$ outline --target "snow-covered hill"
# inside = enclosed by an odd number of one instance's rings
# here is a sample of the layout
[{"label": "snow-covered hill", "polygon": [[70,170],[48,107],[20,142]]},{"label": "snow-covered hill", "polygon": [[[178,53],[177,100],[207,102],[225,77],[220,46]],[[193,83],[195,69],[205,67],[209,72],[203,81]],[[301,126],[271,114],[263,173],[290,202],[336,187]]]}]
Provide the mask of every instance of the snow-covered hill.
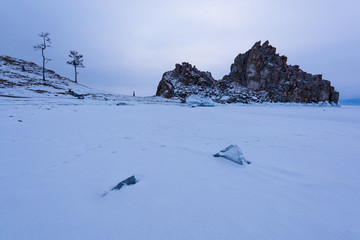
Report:
[{"label": "snow-covered hill", "polygon": [[[155,104],[109,105],[104,100],[94,104],[76,99],[67,99],[68,104],[60,104],[54,100],[30,101],[23,99],[0,100],[0,239],[57,240],[127,239],[142,240],[202,239],[309,240],[319,240],[360,239],[360,160],[360,107],[283,106],[275,105],[226,105],[204,108],[192,108],[185,105]],[[216,158],[212,155],[232,144],[237,144],[250,164],[241,166],[223,158]],[[117,183],[133,175],[139,180],[137,184],[123,187],[118,191],[110,191]]]},{"label": "snow-covered hill", "polygon": [[31,101],[42,99],[51,99],[54,101],[63,101],[77,99],[78,94],[85,99],[85,101],[93,100],[98,101],[138,101],[151,103],[162,102],[177,102],[173,100],[167,100],[157,97],[135,97],[110,93],[105,91],[93,89],[73,81],[67,78],[63,77],[51,70],[46,70],[46,81],[43,81],[42,76],[42,68],[35,63],[7,56],[0,56],[0,98],[4,100],[4,98],[25,98]]},{"label": "snow-covered hill", "polygon": [[[68,91],[70,89],[75,92],[81,94],[85,94],[93,98],[96,98],[96,92],[92,89],[82,85],[75,83],[68,78],[62,77],[51,70],[46,70],[46,81],[42,81],[42,68],[35,63],[6,56],[0,56],[0,95],[12,97],[71,97]],[[101,95],[104,94],[99,91]]]}]

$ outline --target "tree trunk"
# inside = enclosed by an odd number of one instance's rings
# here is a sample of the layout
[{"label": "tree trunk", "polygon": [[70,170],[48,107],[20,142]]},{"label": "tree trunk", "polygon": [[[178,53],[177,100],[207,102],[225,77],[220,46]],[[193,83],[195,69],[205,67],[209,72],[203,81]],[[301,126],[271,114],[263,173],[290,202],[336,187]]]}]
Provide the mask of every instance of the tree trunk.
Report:
[{"label": "tree trunk", "polygon": [[45,37],[43,37],[44,45],[43,44],[44,47],[42,49],[43,65],[43,81],[45,81],[45,60],[44,51],[46,47],[46,41]]},{"label": "tree trunk", "polygon": [[43,76],[43,81],[45,81],[45,62],[44,49],[42,49],[43,64],[43,70],[42,68],[43,72],[42,70]]},{"label": "tree trunk", "polygon": [[74,66],[75,70],[75,83],[77,83],[77,73],[76,66]]}]

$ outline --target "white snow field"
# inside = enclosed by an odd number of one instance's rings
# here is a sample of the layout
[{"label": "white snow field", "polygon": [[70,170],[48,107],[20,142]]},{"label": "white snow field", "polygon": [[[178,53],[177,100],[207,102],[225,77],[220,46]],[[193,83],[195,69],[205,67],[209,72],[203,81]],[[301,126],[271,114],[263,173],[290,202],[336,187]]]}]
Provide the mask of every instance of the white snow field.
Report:
[{"label": "white snow field", "polygon": [[[37,101],[11,100],[2,98],[0,105],[0,240],[91,239],[141,240],[204,239],[307,240],[360,239],[360,107],[336,107],[292,105],[230,105],[210,107],[191,107],[178,104],[149,104],[134,102],[130,105],[117,106],[112,103],[71,100],[58,103],[49,100]],[[216,158],[212,156],[231,144],[239,145],[245,157],[251,164],[242,166],[223,158]],[[110,191],[115,185],[134,174],[139,182],[116,191]]]}]

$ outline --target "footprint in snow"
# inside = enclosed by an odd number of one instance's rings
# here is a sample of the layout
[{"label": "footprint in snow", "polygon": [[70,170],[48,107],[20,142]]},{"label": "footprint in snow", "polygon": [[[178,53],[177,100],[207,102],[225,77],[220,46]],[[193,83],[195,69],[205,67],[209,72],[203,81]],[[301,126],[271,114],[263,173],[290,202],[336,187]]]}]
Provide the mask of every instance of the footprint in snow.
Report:
[{"label": "footprint in snow", "polygon": [[53,165],[45,169],[47,171],[56,169],[58,166],[58,164],[54,164],[56,165]]}]

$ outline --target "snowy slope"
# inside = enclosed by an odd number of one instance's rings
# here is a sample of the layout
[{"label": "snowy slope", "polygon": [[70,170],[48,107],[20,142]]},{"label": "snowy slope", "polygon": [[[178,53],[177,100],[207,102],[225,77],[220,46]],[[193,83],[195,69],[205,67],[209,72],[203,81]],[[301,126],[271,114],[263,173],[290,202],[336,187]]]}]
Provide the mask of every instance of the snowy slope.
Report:
[{"label": "snowy slope", "polygon": [[[83,102],[94,104],[105,104],[100,101],[109,101],[114,103],[106,103],[109,104],[115,104],[121,101],[132,102],[163,103],[175,103],[180,101],[159,98],[161,97],[136,97],[116,94],[90,88],[81,84],[76,83],[67,78],[63,77],[51,70],[45,70],[46,81],[43,81],[42,76],[42,68],[35,63],[7,56],[0,56],[0,101],[7,101],[13,99],[25,99],[28,101],[42,103],[42,101],[67,104],[69,103],[83,104]],[[73,99],[77,99],[77,97],[69,93],[69,90],[85,98],[77,102],[72,102]]]},{"label": "snowy slope", "polygon": [[[332,240],[339,239],[360,239],[360,152],[358,140],[360,136],[360,107],[354,107],[258,106],[230,105],[203,108],[192,108],[179,105],[139,104],[120,106],[101,104],[79,104],[77,99],[62,105],[52,101],[32,102],[15,99],[0,102],[0,239],[167,239],[300,239]],[[213,158],[214,154],[230,144],[238,144],[250,165],[242,166],[222,158]],[[121,181],[134,174],[139,180],[137,184],[104,194]]]},{"label": "snowy slope", "polygon": [[51,70],[47,70],[45,75],[46,77],[46,81],[42,81],[42,68],[34,63],[19,59],[14,58],[7,56],[0,56],[0,95],[5,95],[19,97],[48,97],[53,96],[62,97],[66,96],[71,97],[66,93],[70,89],[81,94],[87,94],[94,93],[93,90],[85,86],[75,83],[69,79],[62,77]]}]

